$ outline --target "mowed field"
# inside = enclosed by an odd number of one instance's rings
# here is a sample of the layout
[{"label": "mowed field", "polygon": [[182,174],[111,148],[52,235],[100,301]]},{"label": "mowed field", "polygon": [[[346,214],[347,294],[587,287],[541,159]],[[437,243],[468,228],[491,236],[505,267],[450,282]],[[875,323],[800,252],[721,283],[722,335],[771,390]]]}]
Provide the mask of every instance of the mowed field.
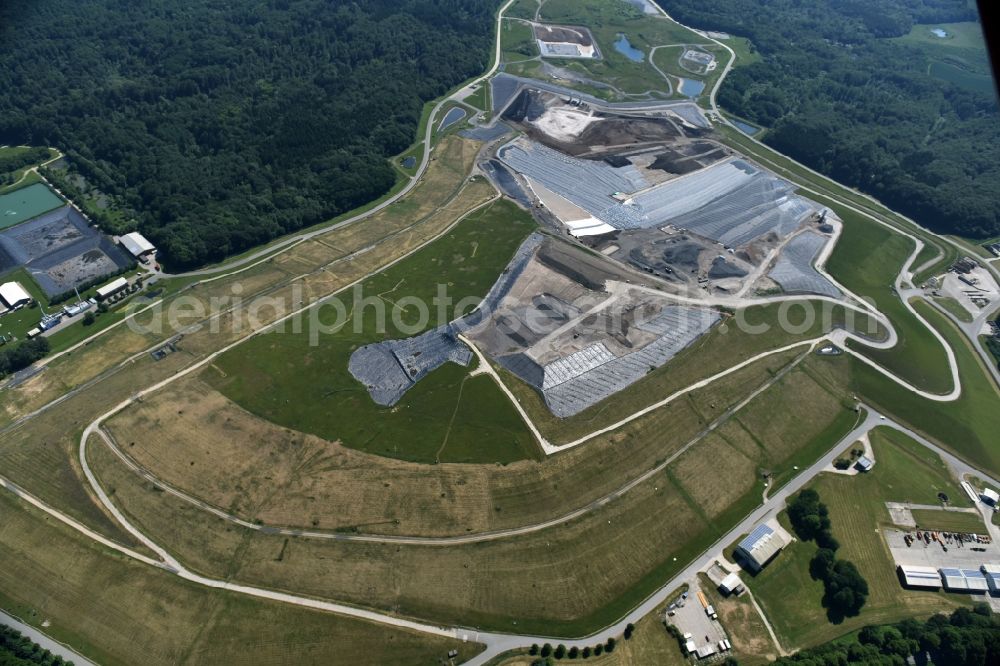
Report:
[{"label": "mowed field", "polygon": [[[633,95],[647,95],[652,99],[668,99],[668,84],[645,57],[635,62],[616,50],[614,46],[619,34],[625,34],[633,46],[647,56],[652,47],[663,44],[709,43],[704,37],[662,17],[647,15],[629,3],[618,0],[547,0],[541,5],[540,22],[587,26],[593,35],[602,57],[597,60],[545,58],[545,62],[574,72],[580,81],[562,81],[558,83],[607,99],[620,99],[623,93]],[[502,32],[504,50],[510,64],[526,60],[524,34],[520,31]],[[514,64],[506,68],[510,73],[547,79],[537,59],[520,65]],[[534,5],[529,2],[510,15],[534,17]]]},{"label": "mowed field", "polygon": [[[700,412],[719,415],[762,386],[798,356],[788,351],[747,367],[692,395],[574,449],[540,460],[526,460],[502,466],[455,464],[426,465],[369,454],[276,425],[247,412],[197,378],[186,378],[112,418],[107,426],[126,453],[166,481],[220,507],[266,523],[395,534],[446,535],[516,527],[567,513],[615,490],[703,436],[714,418]],[[824,418],[835,421],[844,410],[837,405]],[[788,447],[794,448],[799,439],[788,437]],[[831,405],[825,401],[817,412]]]},{"label": "mowed field", "polygon": [[996,476],[1000,473],[1000,449],[996,445],[996,433],[1000,431],[1000,392],[967,339],[949,320],[926,303],[918,302],[915,307],[945,338],[954,351],[958,363],[963,392],[957,400],[946,403],[946,407],[916,395],[858,361],[850,360],[850,385],[865,401],[897,419],[976,466]]},{"label": "mowed field", "polygon": [[[690,493],[699,472],[675,471],[676,461],[619,497],[581,517],[542,530],[489,542],[443,545],[381,544],[296,538],[238,528],[171,497],[131,472],[101,443],[88,448],[92,467],[119,504],[146,531],[198,571],[446,622],[470,623],[483,627],[579,634],[594,630],[620,616],[721,535],[760,501],[759,487],[747,478],[749,490],[726,506],[712,506],[707,512]],[[658,451],[665,461],[671,448],[659,446],[684,412],[665,407],[608,441],[588,443],[575,457],[559,454],[541,463],[524,461],[501,468],[460,465],[419,466],[392,461],[393,467],[374,467],[382,458],[366,456],[376,471],[351,493],[345,489],[342,506],[322,501],[326,511],[357,515],[370,500],[385,511],[381,519],[340,531],[434,531],[441,527],[420,522],[399,524],[389,503],[375,498],[380,489],[392,498],[405,497],[433,517],[446,516],[453,531],[464,512],[472,525],[497,520],[551,519],[564,507],[575,508],[595,498],[595,488],[606,488],[607,477],[631,479],[644,467],[629,466]],[[166,440],[154,451],[126,439],[117,421],[110,424],[124,449],[152,467],[155,455],[170,458],[169,474],[181,477],[188,466],[204,488],[221,482],[212,470],[212,443],[206,442],[194,465],[172,454],[173,442]],[[780,437],[788,452],[818,448],[810,433],[819,432],[824,451],[834,444],[823,440],[832,423],[849,430],[856,417],[835,398],[815,403],[812,425],[790,429]],[[238,492],[254,492],[241,506],[281,504],[283,495],[303,485],[285,482],[291,475],[273,447],[268,453],[263,487],[254,487],[256,476],[240,478]],[[730,399],[720,387],[694,394],[683,408],[690,413],[715,407],[723,411]],[[718,444],[700,437],[708,422],[694,417],[691,450]],[[772,410],[770,388],[741,410]],[[731,379],[741,395],[748,395],[753,369]],[[455,492],[439,499],[433,496],[441,487],[446,472]],[[416,472],[403,495],[396,495],[404,471]],[[330,449],[329,468],[343,450]],[[196,448],[179,442],[187,454]],[[359,483],[342,474],[345,483]],[[216,470],[226,466],[215,459]]]},{"label": "mowed field", "polygon": [[[822,475],[811,485],[829,508],[834,536],[842,544],[837,556],[854,562],[869,584],[870,596],[860,615],[836,624],[830,623],[821,604],[823,585],[809,575],[809,562],[818,548],[813,542],[794,542],[756,577],[745,577],[786,649],[797,649],[822,643],[868,624],[888,623],[912,616],[926,616],[972,602],[968,597],[938,592],[917,592],[905,590],[899,584],[892,559],[879,529],[892,524],[885,502],[893,501],[937,504],[937,492],[945,492],[952,498],[964,495],[939,458],[897,431],[882,428],[872,432],[871,440],[877,462],[872,472],[858,476]],[[961,497],[955,503],[961,505]]]},{"label": "mowed field", "polygon": [[[306,324],[301,332],[280,332],[256,337],[217,359],[203,377],[241,406],[273,422],[339,442],[349,447],[397,458],[425,462],[509,462],[537,455],[532,437],[511,405],[488,376],[469,378],[469,369],[449,363],[424,378],[394,407],[380,407],[369,396],[366,388],[348,373],[349,356],[361,346],[387,339],[398,339],[445,324],[457,315],[453,306],[439,313],[433,299],[443,292],[455,303],[485,295],[534,225],[529,215],[509,202],[499,201],[471,214],[441,239],[387,270],[364,281],[360,289],[340,296],[342,313],[349,313],[339,330],[327,333],[335,327],[336,308],[323,306],[318,325]],[[421,318],[421,304],[431,319]]]},{"label": "mowed field", "polygon": [[[5,389],[0,426],[5,426],[76,387],[81,389],[54,408],[35,416],[30,423],[0,432],[0,461],[7,476],[32,493],[119,541],[128,543],[132,538],[115,525],[88,495],[76,462],[80,430],[89,422],[143,388],[180,373],[224,345],[247,335],[246,313],[255,295],[267,295],[287,304],[295,304],[306,295],[328,295],[443,232],[466,210],[491,198],[495,191],[481,179],[465,181],[480,144],[449,136],[436,147],[436,159],[406,204],[391,206],[363,223],[337,229],[232,275],[213,279],[169,296],[160,310],[149,311],[138,318],[145,328],[137,331],[125,325],[110,331],[77,350],[52,362],[44,371],[14,388]],[[144,351],[175,335],[176,329],[164,324],[175,312],[174,304],[185,304],[176,311],[212,313],[214,300],[223,311],[222,315],[178,318],[181,326],[202,322],[206,326],[186,330],[175,352],[156,362]],[[273,321],[279,314],[270,308],[257,312],[259,322]],[[337,247],[319,251],[320,242]],[[242,296],[243,302],[233,305],[234,295]]]},{"label": "mowed field", "polygon": [[458,649],[462,658],[469,658],[482,648],[474,644],[427,635],[198,586],[96,546],[73,530],[3,493],[0,500],[0,606],[36,627],[46,623],[43,631],[101,664],[217,664],[232,661],[235,654],[241,664],[275,665],[291,663],[314,664],[344,663],[380,665],[390,663],[437,663],[451,649]]},{"label": "mowed field", "polygon": [[844,231],[827,264],[828,271],[846,287],[859,296],[870,298],[877,308],[889,317],[899,337],[897,345],[889,350],[868,349],[863,344],[851,343],[853,347],[903,379],[924,390],[936,393],[945,393],[953,389],[944,349],[923,324],[905,309],[893,287],[895,279],[904,263],[915,248],[913,241],[873,222],[848,209],[833,207],[844,222]]}]

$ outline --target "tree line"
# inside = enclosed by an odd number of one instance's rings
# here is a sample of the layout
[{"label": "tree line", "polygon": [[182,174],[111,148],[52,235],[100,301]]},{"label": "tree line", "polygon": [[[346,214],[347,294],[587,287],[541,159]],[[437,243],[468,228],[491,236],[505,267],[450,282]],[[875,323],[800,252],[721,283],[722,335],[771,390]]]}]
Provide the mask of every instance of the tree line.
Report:
[{"label": "tree line", "polygon": [[289,232],[323,221],[381,196],[395,184],[396,172],[386,160],[412,143],[424,103],[488,67],[497,0],[364,0],[340,4],[321,0],[265,0],[254,3],[221,3],[210,0],[160,0],[156,2],[48,0],[40,3],[0,3],[0,143],[57,146],[89,183],[138,213],[138,228],[158,246],[169,265],[180,269],[218,260]]},{"label": "tree line", "polygon": [[0,377],[25,369],[38,360],[44,357],[50,350],[49,340],[40,336],[35,338],[18,343],[20,344],[0,347]]},{"label": "tree line", "polygon": [[5,625],[0,625],[0,666],[57,666],[68,665],[73,663],[53,654],[48,650],[43,648],[16,630]]},{"label": "tree line", "polygon": [[779,659],[775,663],[781,666],[795,665],[821,666],[851,664],[884,665],[901,665],[913,658],[917,664],[930,663],[954,666],[985,666],[1000,663],[1000,616],[993,613],[988,604],[978,602],[972,609],[964,607],[957,609],[949,616],[937,614],[924,621],[908,619],[898,623],[866,627],[856,634]]},{"label": "tree line", "polygon": [[968,90],[929,75],[929,56],[916,47],[885,39],[907,34],[914,25],[977,20],[976,10],[964,0],[657,0],[675,19],[698,28],[719,30],[750,39],[761,60],[735,69],[724,80],[717,99],[723,108],[770,129],[763,140],[772,147],[845,184],[859,188],[935,231],[983,238],[1000,234],[1000,115],[995,94]]},{"label": "tree line", "polygon": [[13,183],[13,173],[21,168],[42,162],[50,158],[49,150],[44,147],[33,147],[28,149],[15,151],[9,151],[8,154],[0,154],[0,183],[5,181],[1,179],[6,179]]},{"label": "tree line", "polygon": [[819,548],[808,566],[813,580],[821,580],[824,585],[823,605],[831,622],[840,623],[847,617],[857,616],[866,602],[869,592],[868,584],[852,562],[837,558],[836,554],[840,544],[832,535],[828,509],[814,489],[805,489],[798,494],[788,507],[788,514],[797,535],[804,541],[813,540]]}]

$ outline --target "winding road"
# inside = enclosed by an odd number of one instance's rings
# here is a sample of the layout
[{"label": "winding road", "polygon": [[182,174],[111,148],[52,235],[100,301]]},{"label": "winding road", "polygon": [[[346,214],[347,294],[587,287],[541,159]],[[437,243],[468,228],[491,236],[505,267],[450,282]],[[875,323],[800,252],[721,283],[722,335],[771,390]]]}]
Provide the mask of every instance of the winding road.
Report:
[{"label": "winding road", "polygon": [[[436,538],[329,533],[254,525],[162,482],[122,453],[101,423],[134,402],[205,366],[218,356],[262,331],[258,331],[230,344],[170,378],[154,384],[87,424],[79,442],[79,462],[93,494],[122,527],[155,554],[154,558],[112,541],[0,476],[0,487],[106,548],[200,585],[330,612],[407,629],[482,643],[487,650],[466,663],[479,665],[508,650],[535,643],[560,642],[568,647],[592,645],[620,635],[627,624],[636,622],[659,607],[680,583],[689,579],[711,562],[725,546],[782,510],[787,499],[829,466],[844,448],[879,426],[895,428],[939,455],[960,479],[971,474],[999,486],[999,482],[914,432],[866,407],[861,422],[816,462],[765,499],[763,503],[619,621],[591,635],[571,640],[554,637],[485,632],[463,627],[449,627],[352,606],[212,578],[193,572],[130,522],[105,492],[87,460],[87,445],[97,436],[135,473],[156,482],[169,493],[208,512],[246,528],[310,538],[436,545],[467,543],[505,538],[542,530],[595,511],[652,477],[704,435],[704,431],[665,461],[603,497],[558,518],[536,524],[478,534]],[[944,394],[927,393],[889,372],[847,343],[856,342],[870,347],[887,348],[896,345],[896,333],[890,321],[871,304],[840,287],[857,302],[846,306],[877,316],[887,327],[889,338],[876,342],[843,330],[768,351],[693,384],[648,407],[566,445],[558,446],[548,443],[476,347],[469,345],[480,358],[480,368],[492,375],[517,408],[547,454],[557,453],[616,429],[684,395],[769,356],[796,350],[810,353],[821,341],[830,340],[910,391],[940,403],[959,398],[962,388],[955,354],[943,336],[909,304],[912,267],[924,245],[921,239],[846,202],[839,203],[914,240],[915,247],[894,283],[906,309],[932,333],[945,349],[952,378],[952,390]],[[415,176],[402,190],[371,209],[340,222],[299,234],[220,266],[184,274],[217,278],[235,274],[309,239],[367,218],[410,193],[425,171],[430,158],[433,121],[442,107],[472,86],[481,84],[496,72],[501,61],[500,24],[511,0],[498,11],[495,56],[491,68],[481,77],[434,105],[423,140],[425,151]],[[777,381],[794,366],[794,362],[706,427],[707,433]],[[716,102],[716,92],[734,63],[735,53],[721,41],[713,40],[732,55],[709,95],[713,111],[721,119]],[[262,329],[267,330],[317,304],[313,303]],[[436,236],[388,265],[405,258],[440,236]],[[825,253],[816,266],[824,274]],[[830,196],[803,186],[804,191]],[[810,296],[793,299],[818,300]],[[43,409],[60,404],[57,400]]]}]

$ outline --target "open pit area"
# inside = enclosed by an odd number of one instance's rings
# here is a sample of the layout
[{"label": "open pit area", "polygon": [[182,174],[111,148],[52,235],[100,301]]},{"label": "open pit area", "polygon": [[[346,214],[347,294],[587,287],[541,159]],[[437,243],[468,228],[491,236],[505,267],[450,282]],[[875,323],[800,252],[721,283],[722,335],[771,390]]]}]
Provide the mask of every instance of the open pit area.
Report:
[{"label": "open pit area", "polygon": [[131,265],[134,261],[108,237],[90,225],[73,206],[63,206],[28,221],[0,232],[0,274],[22,267],[26,268],[48,297],[54,297],[93,280],[115,273]]},{"label": "open pit area", "polygon": [[548,91],[523,88],[505,110],[504,119],[524,133],[497,148],[496,159],[518,181],[539,214],[586,246],[611,259],[647,273],[670,286],[721,297],[813,294],[842,299],[841,289],[816,267],[840,223],[827,209],[797,194],[793,185],[715,141],[711,132],[670,109],[614,110]]}]

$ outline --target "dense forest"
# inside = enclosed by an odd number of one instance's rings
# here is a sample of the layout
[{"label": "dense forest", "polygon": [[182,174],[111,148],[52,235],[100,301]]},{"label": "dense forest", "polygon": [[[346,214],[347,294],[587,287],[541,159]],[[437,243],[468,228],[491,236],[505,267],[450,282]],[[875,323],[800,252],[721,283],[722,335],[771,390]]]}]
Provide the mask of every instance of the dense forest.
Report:
[{"label": "dense forest", "polygon": [[976,12],[966,0],[657,0],[674,18],[693,27],[725,31],[749,39],[762,57],[759,61],[732,70],[717,96],[721,107],[770,128],[765,142],[809,166],[869,193],[935,231],[982,237],[1000,235],[1000,121],[995,94],[964,89],[928,75],[928,58],[920,49],[887,39],[907,34],[914,25],[976,20]]},{"label": "dense forest", "polygon": [[138,226],[162,249],[166,262],[176,268],[202,264],[329,218],[378,197],[391,188],[397,176],[386,159],[412,143],[424,103],[488,67],[497,0],[265,0],[249,3],[220,0],[92,0],[42,0],[0,4],[0,144],[52,145],[63,150],[88,182],[140,212]]},{"label": "dense forest", "polygon": [[792,656],[779,659],[775,663],[781,666],[802,665],[818,666],[856,664],[895,666],[905,664],[910,657],[915,659],[912,663],[923,664],[930,663],[954,666],[987,666],[1000,663],[1000,616],[993,614],[987,603],[977,603],[973,609],[963,607],[956,610],[949,616],[935,615],[924,622],[910,619],[891,625],[867,626],[857,633],[821,646],[801,651]]}]

